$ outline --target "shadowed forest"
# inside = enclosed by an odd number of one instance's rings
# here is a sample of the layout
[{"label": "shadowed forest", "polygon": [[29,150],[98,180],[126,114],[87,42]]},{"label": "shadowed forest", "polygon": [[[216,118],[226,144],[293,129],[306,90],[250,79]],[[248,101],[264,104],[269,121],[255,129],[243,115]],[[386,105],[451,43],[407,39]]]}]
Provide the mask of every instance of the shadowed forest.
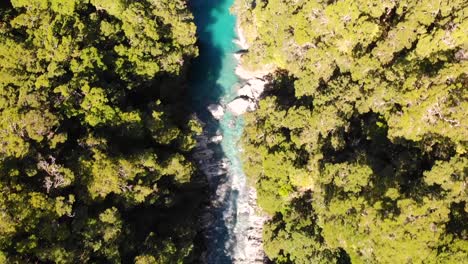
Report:
[{"label": "shadowed forest", "polygon": [[190,151],[196,144],[194,137],[201,132],[201,126],[191,116],[191,111],[180,98],[187,88],[186,79],[188,62],[197,56],[196,29],[185,1],[140,1],[136,2],[98,0],[84,1],[12,0],[10,4],[2,2],[0,13],[0,263],[172,263],[191,262],[197,249],[194,244],[197,228],[198,209],[204,196],[204,181],[190,160]]}]

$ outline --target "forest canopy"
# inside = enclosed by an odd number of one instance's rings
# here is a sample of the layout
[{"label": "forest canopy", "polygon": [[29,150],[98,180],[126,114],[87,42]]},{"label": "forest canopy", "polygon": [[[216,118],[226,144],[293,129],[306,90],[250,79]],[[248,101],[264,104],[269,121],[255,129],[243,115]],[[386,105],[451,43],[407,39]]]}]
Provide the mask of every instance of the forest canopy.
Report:
[{"label": "forest canopy", "polygon": [[[201,132],[200,126],[174,98],[184,91],[184,77],[188,60],[197,55],[195,27],[184,0],[109,1],[105,0],[12,0],[0,4],[0,263],[178,263],[191,258],[195,233],[194,218],[197,214],[200,186],[195,176],[195,169],[188,157],[188,152],[195,144],[194,136]],[[185,210],[176,210],[183,203]]]},{"label": "forest canopy", "polygon": [[468,8],[466,1],[400,0],[377,1],[359,0],[322,1],[262,0],[255,1],[239,0],[235,8],[240,15],[240,23],[251,46],[242,61],[252,69],[272,64],[278,70],[268,76],[269,84],[257,111],[247,115],[243,144],[245,149],[244,164],[246,172],[259,191],[258,203],[271,217],[264,229],[264,247],[268,257],[278,263],[462,263],[468,254],[468,193],[467,189],[468,163]]}]

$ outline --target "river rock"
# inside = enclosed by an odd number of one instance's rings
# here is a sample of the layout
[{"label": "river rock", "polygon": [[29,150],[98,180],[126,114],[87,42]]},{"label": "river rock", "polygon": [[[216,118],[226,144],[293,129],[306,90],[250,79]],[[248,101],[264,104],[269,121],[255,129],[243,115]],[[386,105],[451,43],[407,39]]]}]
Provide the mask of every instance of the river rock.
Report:
[{"label": "river rock", "polygon": [[218,120],[222,118],[224,114],[224,110],[222,106],[217,104],[210,104],[207,108],[209,112],[213,115],[214,118]]},{"label": "river rock", "polygon": [[216,136],[215,136],[211,138],[211,142],[216,143],[220,143],[222,141],[223,137],[222,135],[218,135]]},{"label": "river rock", "polygon": [[196,149],[201,150],[203,150],[207,148],[207,144],[209,143],[207,136],[203,135],[199,135],[195,137],[195,138],[197,142],[196,147]]},{"label": "river rock", "polygon": [[254,98],[254,96],[252,92],[251,86],[247,84],[243,86],[237,91],[237,93],[239,97],[243,97]]},{"label": "river rock", "polygon": [[244,32],[239,22],[237,22],[236,25],[236,29],[238,38],[234,40],[234,44],[235,43],[242,49],[247,50],[249,47],[249,45],[244,35]]},{"label": "river rock", "polygon": [[256,108],[256,103],[250,99],[241,97],[239,97],[227,104],[227,109],[236,116],[242,115],[243,114],[249,111],[254,111]]},{"label": "river rock", "polygon": [[254,100],[258,100],[260,96],[263,92],[265,88],[266,82],[265,80],[259,78],[255,78],[247,81],[247,82],[243,87],[238,90],[238,95],[248,97]]},{"label": "river rock", "polygon": [[214,151],[210,149],[202,149],[204,150],[196,151],[193,155],[193,157],[198,160],[204,160],[212,158],[213,154],[214,156]]}]

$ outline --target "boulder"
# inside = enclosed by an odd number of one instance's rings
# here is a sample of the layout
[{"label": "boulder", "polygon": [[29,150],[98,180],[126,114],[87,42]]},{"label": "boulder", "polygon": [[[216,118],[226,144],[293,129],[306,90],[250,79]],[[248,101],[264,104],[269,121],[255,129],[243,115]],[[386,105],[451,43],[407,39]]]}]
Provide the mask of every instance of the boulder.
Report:
[{"label": "boulder", "polygon": [[260,78],[264,76],[269,73],[269,71],[263,70],[251,71],[246,69],[240,65],[238,65],[235,70],[236,75],[241,79],[246,80],[252,79],[255,78]]},{"label": "boulder", "polygon": [[217,104],[210,104],[207,108],[209,112],[213,115],[214,118],[218,120],[222,118],[224,114],[224,110],[222,106]]},{"label": "boulder", "polygon": [[255,99],[258,99],[263,92],[265,88],[266,83],[267,82],[262,79],[255,78],[248,81],[249,84],[251,88],[252,93]]},{"label": "boulder", "polygon": [[203,149],[205,150],[201,150],[194,153],[193,156],[196,160],[202,160],[211,159],[213,157],[214,153],[214,151],[210,149]]},{"label": "boulder", "polygon": [[243,87],[238,90],[238,95],[241,96],[245,96],[255,100],[258,100],[260,96],[263,92],[265,88],[266,81],[262,80],[264,79],[255,78],[247,81],[247,82]]},{"label": "boulder", "polygon": [[238,96],[241,97],[243,96],[254,99],[254,95],[253,93],[250,85],[248,84],[247,84],[243,86],[237,91]]},{"label": "boulder", "polygon": [[211,142],[216,143],[220,143],[222,141],[223,137],[222,135],[218,135],[216,136],[215,136],[211,138]]},{"label": "boulder", "polygon": [[256,103],[253,101],[247,98],[239,97],[234,100],[227,105],[227,109],[236,116],[242,115],[243,114],[249,111],[254,111],[256,108]]}]

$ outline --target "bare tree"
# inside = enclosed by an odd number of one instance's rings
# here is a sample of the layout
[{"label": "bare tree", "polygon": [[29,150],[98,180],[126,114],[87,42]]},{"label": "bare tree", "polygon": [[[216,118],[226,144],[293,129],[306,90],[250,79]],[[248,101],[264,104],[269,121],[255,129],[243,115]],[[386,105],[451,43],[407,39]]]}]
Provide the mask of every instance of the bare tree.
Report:
[{"label": "bare tree", "polygon": [[39,153],[38,158],[39,162],[37,163],[38,168],[44,171],[49,175],[45,177],[44,182],[44,187],[46,188],[47,192],[48,194],[50,190],[52,188],[57,188],[65,185],[65,177],[62,172],[62,166],[56,164],[56,159],[52,156],[48,156],[48,160],[44,158]]}]

